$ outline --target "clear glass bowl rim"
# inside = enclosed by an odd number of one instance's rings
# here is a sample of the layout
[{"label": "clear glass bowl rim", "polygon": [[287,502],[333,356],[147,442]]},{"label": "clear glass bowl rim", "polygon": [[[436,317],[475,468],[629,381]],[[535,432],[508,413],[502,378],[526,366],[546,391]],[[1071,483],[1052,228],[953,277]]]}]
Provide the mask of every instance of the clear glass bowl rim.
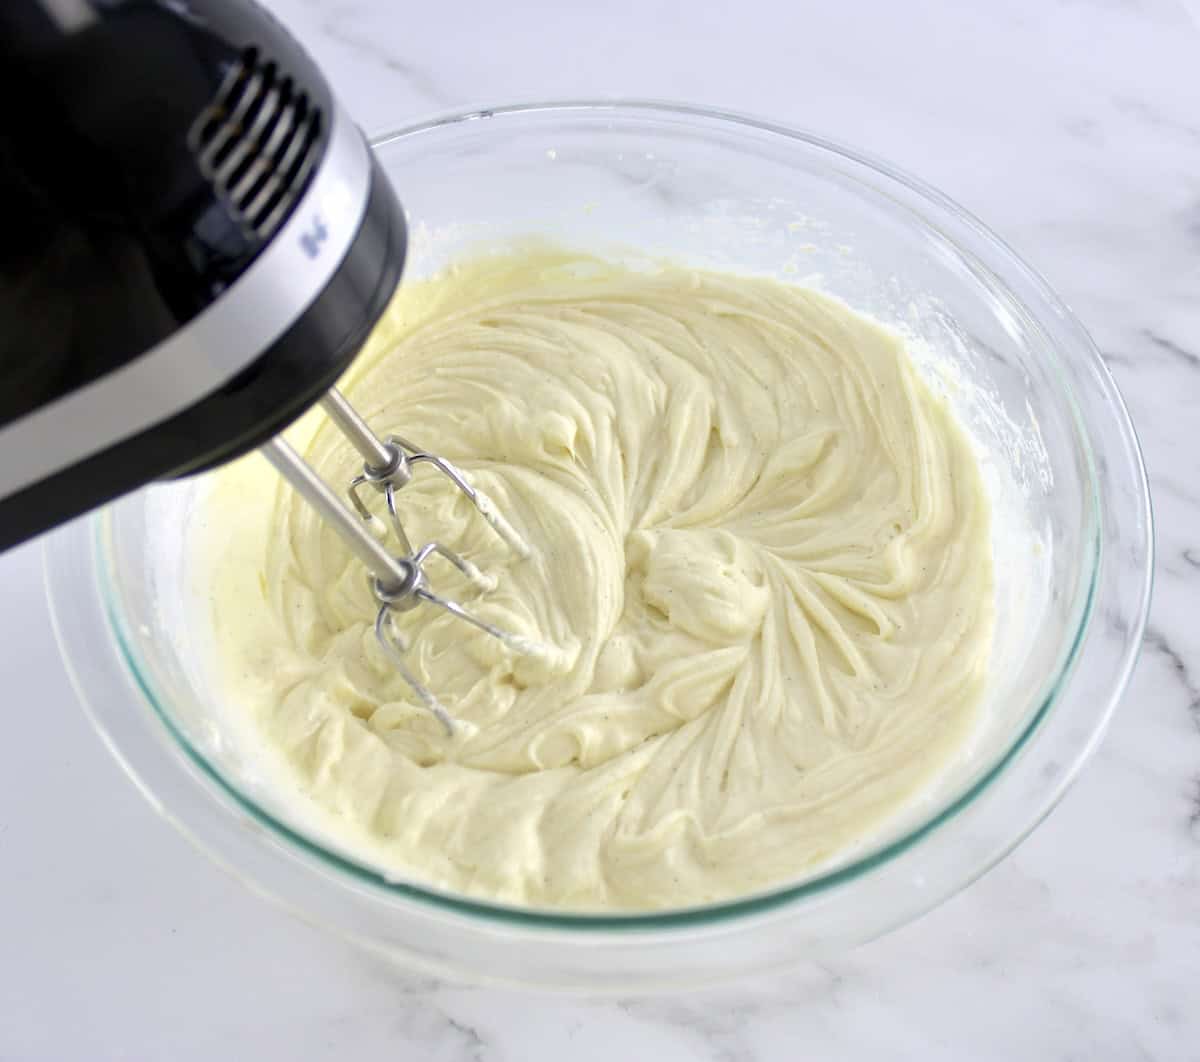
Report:
[{"label": "clear glass bowl rim", "polygon": [[[892,842],[827,873],[751,895],[697,907],[641,912],[617,913],[538,910],[497,903],[388,878],[370,866],[333,852],[268,813],[223,776],[176,726],[141,668],[127,638],[103,557],[108,511],[88,517],[93,562],[110,628],[127,671],[187,764],[278,840],[359,885],[451,914],[471,916],[495,924],[553,930],[659,930],[733,923],[818,895],[887,863],[957,817],[1000,777],[1043,725],[1066,686],[1089,628],[1103,556],[1103,542],[1095,512],[1100,502],[1088,428],[1072,398],[1072,410],[1087,453],[1093,509],[1091,563],[1072,641],[1038,708],[1000,756],[962,792],[926,820]],[[879,159],[826,138],[734,112],[680,103],[633,99],[549,101],[480,108],[415,123],[371,138],[373,149],[444,127],[504,116],[609,112],[615,116],[688,119],[728,124],[796,141],[851,163],[899,185],[969,229],[1031,283],[1050,310],[1071,324],[1086,346],[1086,352],[1113,395],[1124,420],[1120,425],[1134,451],[1147,524],[1152,520],[1144,467],[1135,432],[1118,392],[1090,336],[1045,280],[984,224],[934,188]],[[1153,565],[1153,532],[1148,535],[1144,594],[1130,631],[1127,656],[1109,700],[1097,709],[1090,738],[1066,767],[1059,784],[1031,807],[1004,847],[988,865],[976,868],[961,884],[975,878],[1027,836],[1061,798],[1100,739],[1132,671],[1148,611]],[[114,755],[151,802],[187,834],[187,830],[146,786],[89,703],[84,685],[76,680],[76,689],[91,720]],[[61,653],[76,678],[57,612],[68,604],[57,601],[52,568],[55,537],[51,535],[45,551],[47,589]]]}]

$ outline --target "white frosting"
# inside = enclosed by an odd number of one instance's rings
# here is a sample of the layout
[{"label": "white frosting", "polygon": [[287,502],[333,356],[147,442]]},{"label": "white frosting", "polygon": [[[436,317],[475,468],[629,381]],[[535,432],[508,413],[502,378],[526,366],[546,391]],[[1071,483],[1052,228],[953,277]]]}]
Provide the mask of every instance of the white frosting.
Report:
[{"label": "white frosting", "polygon": [[[409,642],[408,666],[465,725],[449,736],[398,675],[372,634],[375,608],[362,568],[258,457],[220,472],[209,520],[237,541],[216,567],[212,601],[224,676],[233,702],[253,717],[261,740],[284,755],[301,796],[336,815],[346,842],[395,873],[492,898],[541,906],[647,908],[680,906],[743,893],[802,874],[864,839],[956,753],[973,722],[991,642],[993,596],[988,507],[971,447],[945,407],[919,380],[897,336],[831,298],[770,280],[673,268],[640,272],[547,253],[484,260],[404,288],[345,388],[376,431],[404,435],[459,464],[532,552],[524,558],[435,470],[422,465],[397,500],[414,545],[436,537],[500,580],[484,594],[437,557],[426,566],[433,586],[496,625],[553,649],[524,656],[430,606],[396,617]],[[357,458],[329,424],[306,440],[307,456],[330,483],[349,483]]]}]

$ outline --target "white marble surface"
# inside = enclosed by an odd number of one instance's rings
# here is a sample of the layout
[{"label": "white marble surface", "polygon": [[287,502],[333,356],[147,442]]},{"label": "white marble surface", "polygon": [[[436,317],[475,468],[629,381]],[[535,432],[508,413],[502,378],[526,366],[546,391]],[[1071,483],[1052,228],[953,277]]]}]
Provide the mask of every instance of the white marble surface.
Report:
[{"label": "white marble surface", "polygon": [[410,4],[381,0],[276,0],[274,7],[322,61],[350,109],[370,132],[459,105],[600,94],[674,98],[749,111],[855,142],[928,179],[984,218],[1044,272],[1090,327],[1117,374],[1142,435],[1158,513],[1158,582],[1146,652],[1103,749],[1057,811],[1015,854],[973,886],[915,924],[833,962],[678,998],[587,1001],[461,988],[409,977],[330,940],[251,896],[191,849],[148,809],[88,730],[56,658],[43,602],[36,547],[0,558],[0,696],[5,722],[1,759],[0,1059],[408,1059],[441,1062],[658,1058],[665,1062],[818,1059],[1197,1059],[1200,1048],[1200,628],[1193,615],[1200,584],[1200,35],[1182,7],[1154,0],[819,4],[741,0],[735,4],[633,0]]}]

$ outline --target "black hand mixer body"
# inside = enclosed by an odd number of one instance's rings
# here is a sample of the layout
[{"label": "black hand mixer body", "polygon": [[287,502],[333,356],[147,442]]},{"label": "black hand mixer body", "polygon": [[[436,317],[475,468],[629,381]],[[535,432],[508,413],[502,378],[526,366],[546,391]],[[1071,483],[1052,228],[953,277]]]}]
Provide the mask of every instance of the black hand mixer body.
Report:
[{"label": "black hand mixer body", "polygon": [[337,104],[315,64],[269,14],[245,0],[5,0],[0,6],[0,75],[7,109],[0,123],[0,550],[150,481],[198,471],[231,459],[272,437],[319,399],[349,364],[394,293],[406,253],[404,213],[361,134]]}]

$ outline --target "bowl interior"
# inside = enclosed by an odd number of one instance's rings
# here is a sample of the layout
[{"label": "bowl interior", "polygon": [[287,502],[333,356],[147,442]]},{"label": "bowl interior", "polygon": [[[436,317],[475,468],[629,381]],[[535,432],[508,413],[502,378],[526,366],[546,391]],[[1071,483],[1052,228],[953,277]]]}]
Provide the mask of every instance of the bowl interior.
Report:
[{"label": "bowl interior", "polygon": [[[1000,276],[990,237],[940,197],[848,152],[761,125],[660,108],[571,106],[476,115],[389,136],[375,147],[408,212],[413,232],[407,275],[427,275],[464,253],[485,253],[533,238],[636,262],[663,258],[811,283],[902,331],[927,383],[950,402],[978,447],[992,504],[997,610],[991,676],[978,727],[967,750],[925,794],[839,862],[776,892],[807,896],[869,868],[983,789],[1052,705],[1085,629],[1099,554],[1097,495],[1091,451],[1053,338]],[[319,824],[283,798],[246,754],[235,705],[224,703],[213,677],[210,616],[192,564],[193,536],[207,484],[202,478],[152,487],[110,506],[97,525],[97,559],[109,620],[147,697],[181,742],[270,827],[281,824],[337,859],[363,862],[358,855],[336,851]],[[377,885],[421,898],[421,887],[378,876]],[[700,912],[706,917],[737,909],[737,901]]]}]

